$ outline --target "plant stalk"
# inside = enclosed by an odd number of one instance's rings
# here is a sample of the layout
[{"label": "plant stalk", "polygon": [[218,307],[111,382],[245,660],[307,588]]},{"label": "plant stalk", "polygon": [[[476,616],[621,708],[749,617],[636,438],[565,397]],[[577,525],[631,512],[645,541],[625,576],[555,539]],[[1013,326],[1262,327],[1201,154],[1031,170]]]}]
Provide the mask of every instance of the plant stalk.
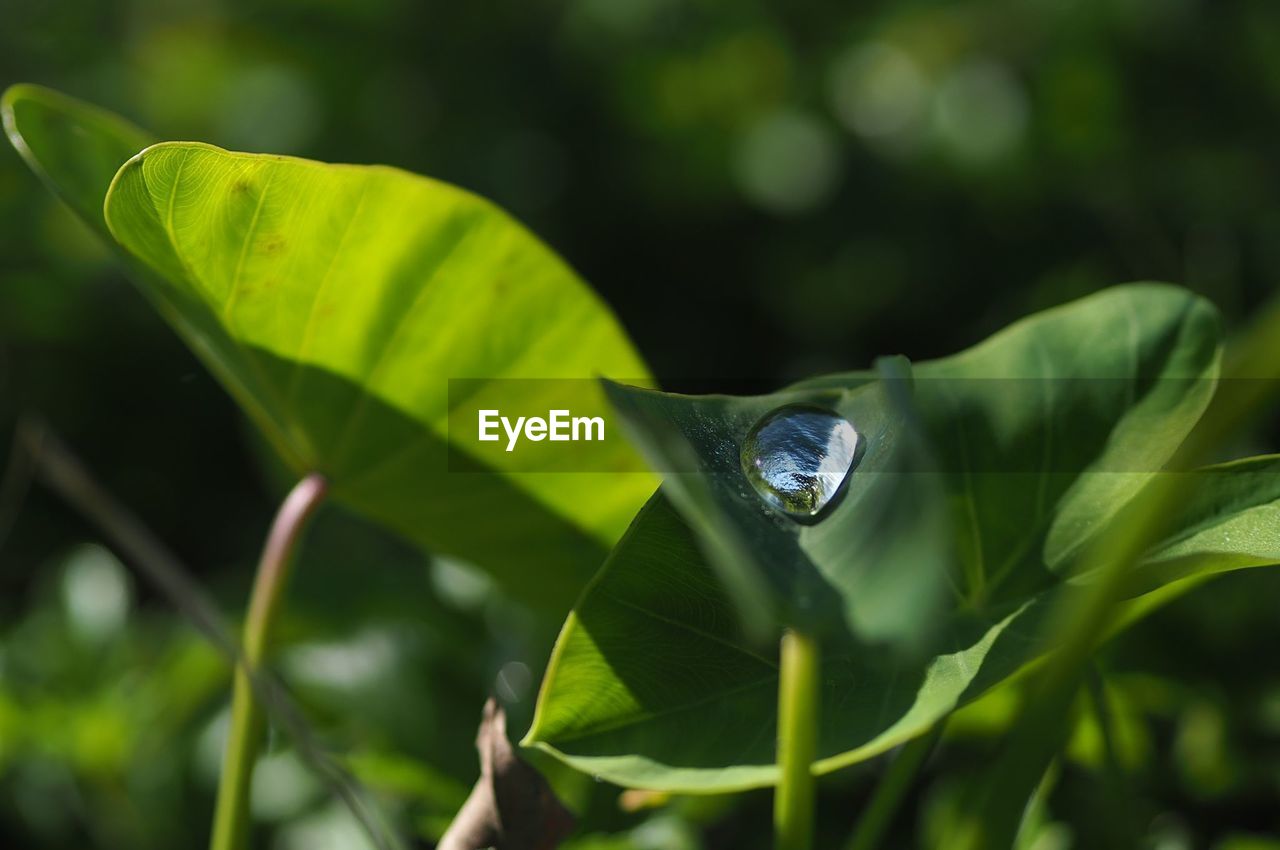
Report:
[{"label": "plant stalk", "polygon": [[882,844],[884,836],[900,806],[902,799],[910,788],[917,774],[940,739],[946,719],[939,721],[927,732],[904,745],[884,773],[847,846],[847,850],[874,850]]},{"label": "plant stalk", "polygon": [[252,775],[264,730],[264,715],[253,694],[252,674],[262,662],[269,644],[294,556],[303,530],[326,494],[328,484],[322,476],[313,473],[300,481],[287,496],[276,515],[261,556],[244,626],[242,663],[235,669],[230,725],[218,791],[210,850],[242,850],[247,844],[249,828],[249,805]]},{"label": "plant stalk", "polygon": [[789,629],[782,637],[779,691],[777,756],[779,776],[775,797],[775,850],[811,850],[813,837],[815,798],[815,786],[812,767],[816,754],[820,697],[820,649],[816,638]]}]

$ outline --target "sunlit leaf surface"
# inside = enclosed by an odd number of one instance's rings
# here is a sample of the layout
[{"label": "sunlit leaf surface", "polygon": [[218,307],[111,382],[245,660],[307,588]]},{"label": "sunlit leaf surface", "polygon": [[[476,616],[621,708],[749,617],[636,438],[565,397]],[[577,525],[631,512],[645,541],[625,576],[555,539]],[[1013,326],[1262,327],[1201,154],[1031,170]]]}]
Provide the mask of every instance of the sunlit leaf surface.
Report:
[{"label": "sunlit leaf surface", "polygon": [[[331,478],[335,498],[428,548],[478,564],[527,600],[566,609],[655,484],[623,442],[575,444],[572,452],[474,456],[450,427],[451,406],[487,402],[544,410],[564,406],[564,384],[536,379],[645,379],[647,370],[609,309],[556,254],[496,206],[461,189],[390,167],[331,165],[280,157],[230,153],[204,144],[166,143],[147,148],[145,135],[107,113],[36,86],[11,88],[5,98],[5,124],[19,149],[81,216],[125,248],[141,289],[207,364],[295,471],[319,470]],[[464,391],[451,397],[449,379],[469,379]],[[108,185],[126,159],[104,207]],[[575,388],[576,402],[594,401]]]}]

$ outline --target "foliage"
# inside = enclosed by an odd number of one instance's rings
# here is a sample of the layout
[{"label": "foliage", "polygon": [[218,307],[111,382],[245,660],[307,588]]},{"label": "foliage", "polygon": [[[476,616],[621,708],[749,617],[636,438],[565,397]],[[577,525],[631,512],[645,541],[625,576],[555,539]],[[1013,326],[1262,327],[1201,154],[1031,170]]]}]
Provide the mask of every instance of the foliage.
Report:
[{"label": "foliage", "polygon": [[[164,144],[122,155],[141,138],[124,123],[71,99],[29,85],[6,93],[4,123],[29,162],[95,227],[106,230],[146,269],[136,276],[147,295],[232,393],[293,471],[319,471],[331,479],[338,498],[434,551],[457,556],[492,570],[526,599],[565,606],[652,486],[623,450],[605,450],[576,467],[636,472],[609,477],[538,467],[489,476],[449,438],[450,379],[469,379],[465,392],[484,399],[488,381],[507,389],[503,400],[533,403],[557,385],[509,379],[587,378],[597,373],[643,379],[646,370],[608,311],[555,255],[498,209],[461,190],[391,169],[327,166],[284,158],[237,155],[200,145]],[[74,154],[86,138],[94,154],[86,161]],[[498,528],[488,518],[494,512],[507,518]],[[512,385],[522,388],[525,398],[510,399]]]},{"label": "foliage", "polygon": [[[609,385],[644,455],[670,482],[642,511],[566,624],[532,740],[596,774],[649,786],[737,788],[771,782],[772,685],[731,700],[724,688],[772,678],[776,629],[821,623],[832,689],[849,695],[824,713],[825,767],[859,761],[823,778],[818,843],[840,847],[886,767],[912,758],[861,759],[951,715],[935,751],[888,810],[882,846],[943,846],[964,821],[1026,693],[1062,605],[1093,580],[1072,570],[1118,507],[1131,504],[1207,401],[1176,368],[1126,400],[1101,380],[1041,399],[1039,378],[978,382],[1008,354],[938,358],[1021,316],[1124,279],[1176,279],[1223,308],[1230,330],[1248,321],[1280,273],[1271,200],[1276,13],[1265,4],[1022,4],[1007,0],[844,7],[571,2],[503,9],[319,2],[188,4],[181,8],[73,1],[15,8],[0,36],[0,74],[43,79],[112,106],[171,137],[328,160],[396,163],[478,191],[516,212],[591,278],[666,384],[699,393],[741,388],[748,396],[655,395]],[[372,455],[418,435],[447,434],[440,408],[382,387],[392,417],[351,404],[362,354],[342,345],[301,366],[319,408],[300,414],[278,405],[270,358],[297,359],[298,309],[277,329],[239,305],[225,322],[215,292],[254,213],[191,191],[191,208],[228,211],[226,238],[131,226],[122,250],[100,211],[116,169],[154,140],[117,117],[29,86],[8,97],[37,165],[89,228],[35,191],[17,155],[0,162],[0,434],[22,410],[41,409],[107,484],[171,542],[230,611],[240,610],[273,495],[285,479],[318,465],[347,485],[361,472],[331,444],[332,431],[358,410]],[[468,494],[498,487],[501,511],[528,526],[503,542],[470,510],[435,525],[356,486],[342,504],[417,542],[412,549],[339,509],[322,512],[290,593],[277,668],[316,726],[403,829],[436,841],[476,775],[470,734],[485,693],[494,688],[521,729],[558,619],[653,486],[640,472],[605,501],[586,479],[576,499],[514,468],[460,479]],[[1168,538],[1125,576],[1125,622],[1153,615],[1098,653],[1093,686],[1062,719],[1065,745],[1023,820],[1019,847],[1266,847],[1277,843],[1272,798],[1277,681],[1255,649],[1275,641],[1276,570],[1206,578],[1273,561],[1277,460],[1260,456],[1198,470]],[[100,551],[71,544],[97,533],[37,486],[15,455],[0,474],[0,840],[19,846],[199,846],[208,817],[225,669],[152,594]],[[866,463],[829,520],[840,534],[752,520],[710,447],[734,457],[743,428],[787,398],[842,406],[910,442]],[[566,847],[647,850],[768,847],[763,793],[683,797],[616,790],[528,751],[579,816],[582,834]],[[277,735],[254,804],[260,838],[285,848],[362,847],[364,839]],[[1061,347],[1101,356],[1118,345],[1123,319],[1105,308],[1063,333]],[[994,637],[973,678],[942,689],[879,683],[894,675],[976,658]],[[190,145],[224,182],[233,165],[265,177],[279,160]],[[1269,421],[1212,451],[1217,460],[1265,451],[1273,443]],[[192,357],[114,272],[102,240],[201,360]],[[639,359],[606,310],[621,382],[643,377]],[[880,360],[870,372],[796,381],[900,350],[919,360]],[[1078,405],[1046,441],[1042,403]],[[165,275],[163,254],[224,257]],[[441,471],[406,465],[401,497]],[[690,700],[668,723],[635,711]],[[258,429],[247,441],[227,389]],[[594,299],[570,271],[566,292]]]},{"label": "foliage", "polygon": [[[888,397],[863,376],[818,379],[776,396],[739,400],[676,397],[618,389],[623,409],[655,463],[668,463],[682,449],[699,457],[698,470],[671,476],[666,491],[643,512],[565,626],[530,739],[578,767],[625,784],[688,790],[731,789],[769,783],[773,777],[776,665],[741,629],[711,567],[728,581],[743,580],[742,563],[795,584],[806,569],[827,582],[812,598],[841,599],[855,615],[860,604],[928,636],[929,653],[896,652],[847,620],[855,638],[835,636],[828,650],[818,769],[828,771],[875,755],[922,733],[956,707],[974,699],[1039,656],[1051,639],[1049,615],[1076,580],[1071,560],[1169,459],[1210,401],[1218,366],[1218,317],[1205,302],[1166,286],[1122,287],[1023,321],[964,354],[915,366],[914,403],[936,453],[948,458],[935,473],[946,494],[957,561],[950,610],[917,622],[904,614],[947,578],[946,565],[921,568],[920,538],[936,541],[938,534],[880,519],[874,509],[894,502],[876,489],[898,486],[898,475],[857,467],[847,498],[816,526],[760,519],[753,495],[740,488],[736,446],[759,413],[800,396],[845,391],[828,402],[854,422],[868,421],[855,400]],[[1142,594],[1191,575],[1276,562],[1280,553],[1264,519],[1279,510],[1271,486],[1256,486],[1277,461],[1267,456],[1198,472],[1195,503],[1134,572],[1129,592]],[[893,561],[894,545],[909,546],[906,559]],[[904,512],[918,521],[934,522],[924,511]]]}]

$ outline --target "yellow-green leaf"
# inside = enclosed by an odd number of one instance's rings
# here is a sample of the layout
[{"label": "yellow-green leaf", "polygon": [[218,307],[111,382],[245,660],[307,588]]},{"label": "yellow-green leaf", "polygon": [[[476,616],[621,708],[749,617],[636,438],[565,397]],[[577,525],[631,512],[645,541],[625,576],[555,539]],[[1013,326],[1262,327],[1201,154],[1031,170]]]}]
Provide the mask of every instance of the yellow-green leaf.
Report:
[{"label": "yellow-green leaf", "polygon": [[[654,486],[654,479],[622,441],[574,444],[573,451],[476,455],[473,434],[450,434],[451,406],[482,401],[542,411],[572,403],[603,407],[594,378],[645,379],[648,371],[609,309],[561,258],[501,209],[459,188],[392,168],[325,164],[289,158],[232,153],[201,144],[152,143],[148,135],[109,113],[38,86],[15,86],[2,100],[6,131],[28,162],[95,230],[116,241],[143,293],[216,375],[293,470],[325,472],[338,500],[430,549],[476,563],[527,600],[566,609]],[[450,379],[468,379],[451,396]]]}]

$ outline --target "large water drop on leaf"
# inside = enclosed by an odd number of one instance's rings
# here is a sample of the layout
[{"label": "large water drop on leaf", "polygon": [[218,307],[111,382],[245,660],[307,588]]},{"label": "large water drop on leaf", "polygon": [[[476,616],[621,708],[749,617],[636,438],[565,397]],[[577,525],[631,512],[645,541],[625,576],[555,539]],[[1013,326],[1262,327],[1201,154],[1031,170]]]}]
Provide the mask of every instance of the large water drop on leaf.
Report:
[{"label": "large water drop on leaf", "polygon": [[741,447],[741,465],[745,476],[766,503],[800,522],[815,521],[833,503],[859,456],[861,438],[851,423],[832,411],[806,405],[789,405],[773,411],[764,417],[751,430]]}]

